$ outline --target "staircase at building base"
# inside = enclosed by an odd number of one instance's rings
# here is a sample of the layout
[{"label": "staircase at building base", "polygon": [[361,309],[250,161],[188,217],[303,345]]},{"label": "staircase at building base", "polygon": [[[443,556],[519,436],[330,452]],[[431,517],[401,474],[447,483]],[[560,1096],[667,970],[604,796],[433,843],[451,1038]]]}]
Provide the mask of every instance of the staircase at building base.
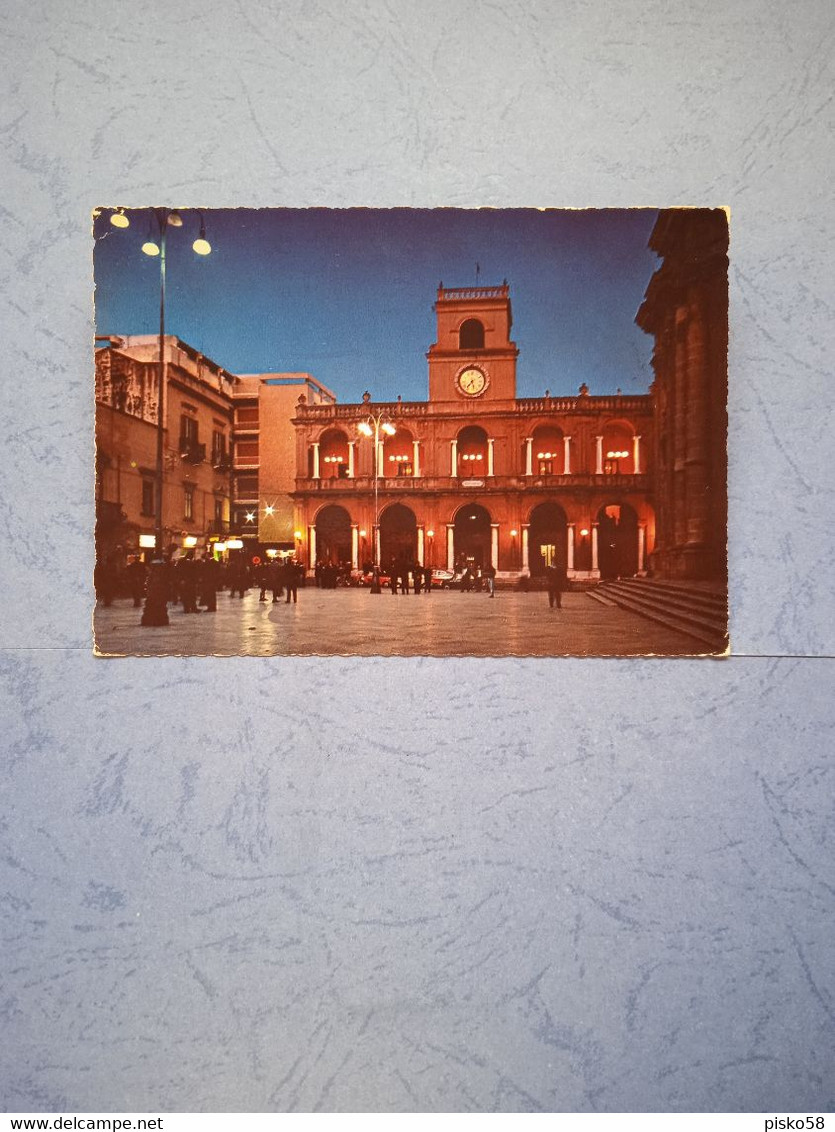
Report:
[{"label": "staircase at building base", "polygon": [[727,625],[727,594],[719,587],[697,582],[690,583],[641,579],[630,579],[602,583],[594,590],[588,591],[588,597],[607,605],[614,604],[690,636],[715,653],[725,653],[728,644]]}]

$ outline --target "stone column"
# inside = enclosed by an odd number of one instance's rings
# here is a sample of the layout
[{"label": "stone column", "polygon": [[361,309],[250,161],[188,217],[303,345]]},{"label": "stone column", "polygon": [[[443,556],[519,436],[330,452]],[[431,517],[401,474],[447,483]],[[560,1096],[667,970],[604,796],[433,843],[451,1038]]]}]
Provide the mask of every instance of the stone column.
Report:
[{"label": "stone column", "polygon": [[451,571],[455,570],[454,553],[454,524],[447,524],[447,569]]},{"label": "stone column", "polygon": [[494,438],[488,438],[487,465],[487,477],[494,477]]},{"label": "stone column", "polygon": [[424,548],[424,528],[422,524],[417,527],[417,561],[420,566],[425,565]]},{"label": "stone column", "polygon": [[499,535],[499,523],[491,523],[491,564],[494,569],[498,570]]},{"label": "stone column", "polygon": [[638,562],[637,571],[639,575],[645,573],[645,562],[646,528],[644,524],[639,524],[638,529]]},{"label": "stone column", "polygon": [[529,524],[522,524],[522,573],[529,573]]},{"label": "stone column", "polygon": [[458,463],[457,439],[453,439],[451,442],[451,467],[450,474],[453,478],[457,477],[458,471],[457,465]]},{"label": "stone column", "polygon": [[348,442],[348,467],[347,472],[348,478],[355,478],[355,449],[356,441],[352,440]]},{"label": "stone column", "polygon": [[592,526],[592,571],[596,573],[599,569],[598,558],[598,534],[599,526],[596,521]]},{"label": "stone column", "polygon": [[359,526],[355,523],[351,523],[351,561],[352,569],[358,569],[359,565]]},{"label": "stone column", "polygon": [[570,446],[571,436],[563,436],[564,450],[564,475],[571,475],[571,465]]},{"label": "stone column", "polygon": [[309,527],[309,568],[312,569],[315,567],[317,554],[316,539],[316,528],[314,524]]},{"label": "stone column", "polygon": [[319,480],[320,476],[319,452],[320,448],[319,442],[315,442],[312,444],[313,454],[313,479]]},{"label": "stone column", "polygon": [[416,478],[420,477],[421,473],[420,466],[420,449],[418,440],[413,440],[413,477]]},{"label": "stone column", "polygon": [[641,435],[635,435],[633,439],[633,468],[636,475],[641,474],[641,452],[640,447]]},{"label": "stone column", "polygon": [[575,536],[575,524],[570,522],[567,526],[567,570],[573,572],[574,568]]},{"label": "stone column", "polygon": [[599,435],[595,437],[596,443],[596,461],[595,474],[599,475],[603,475],[603,437]]},{"label": "stone column", "polygon": [[532,460],[532,448],[533,438],[528,436],[525,441],[526,446],[525,461],[525,476],[529,477],[533,475]]}]

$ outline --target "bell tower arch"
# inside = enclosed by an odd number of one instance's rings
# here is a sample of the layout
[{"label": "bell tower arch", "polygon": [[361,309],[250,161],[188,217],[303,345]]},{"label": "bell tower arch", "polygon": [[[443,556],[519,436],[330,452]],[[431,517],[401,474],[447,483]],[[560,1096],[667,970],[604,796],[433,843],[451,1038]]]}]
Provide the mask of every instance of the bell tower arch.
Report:
[{"label": "bell tower arch", "polygon": [[508,282],[504,281],[500,286],[449,288],[439,285],[434,306],[436,317],[437,339],[427,353],[429,368],[429,400],[468,402],[510,400],[516,397],[516,361],[519,350],[511,339],[512,313]]}]

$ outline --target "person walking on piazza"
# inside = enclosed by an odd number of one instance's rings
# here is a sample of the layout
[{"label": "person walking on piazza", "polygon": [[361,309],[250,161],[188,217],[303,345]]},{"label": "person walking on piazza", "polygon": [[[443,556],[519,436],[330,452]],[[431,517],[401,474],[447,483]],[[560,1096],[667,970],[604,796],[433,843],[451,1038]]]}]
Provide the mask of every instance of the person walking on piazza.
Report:
[{"label": "person walking on piazza", "polygon": [[282,568],[280,560],[276,558],[271,561],[269,568],[269,587],[272,591],[272,603],[277,603],[283,593],[282,572]]},{"label": "person walking on piazza", "polygon": [[206,611],[216,612],[217,608],[216,596],[220,580],[220,567],[213,555],[209,554],[202,563],[200,604],[204,607]]},{"label": "person walking on piazza", "polygon": [[133,604],[135,608],[140,607],[145,593],[147,570],[139,555],[134,555],[125,571],[128,578],[130,591],[133,599]]},{"label": "person walking on piazza", "polygon": [[417,596],[421,593],[423,577],[423,569],[416,561],[411,564],[411,570],[413,581],[413,591]]},{"label": "person walking on piazza", "polygon": [[431,594],[432,584],[432,568],[428,565],[424,567],[423,573],[424,589],[427,594]]},{"label": "person walking on piazza", "polygon": [[302,567],[293,560],[289,560],[284,567],[284,575],[283,579],[286,592],[286,604],[290,603],[292,598],[293,603],[297,603],[298,597],[298,589],[299,575]]},{"label": "person walking on piazza", "polygon": [[196,604],[197,592],[197,567],[193,559],[193,552],[189,550],[179,559],[176,568],[178,584],[178,590],[184,613],[197,613],[198,609]]},{"label": "person walking on piazza", "polygon": [[268,563],[259,563],[257,571],[257,578],[260,589],[259,602],[266,602],[266,591],[270,582]]},{"label": "person walking on piazza", "polygon": [[228,571],[230,590],[230,597],[234,597],[236,592],[242,600],[248,587],[247,568],[243,559],[239,554],[229,564]]},{"label": "person walking on piazza", "polygon": [[562,592],[565,588],[566,584],[566,572],[565,567],[561,564],[553,563],[546,568],[546,586],[548,594],[549,604],[549,608],[553,608],[562,609]]},{"label": "person walking on piazza", "polygon": [[494,598],[495,594],[495,584],[496,570],[491,561],[484,570],[484,574],[486,581],[486,588],[490,598]]}]

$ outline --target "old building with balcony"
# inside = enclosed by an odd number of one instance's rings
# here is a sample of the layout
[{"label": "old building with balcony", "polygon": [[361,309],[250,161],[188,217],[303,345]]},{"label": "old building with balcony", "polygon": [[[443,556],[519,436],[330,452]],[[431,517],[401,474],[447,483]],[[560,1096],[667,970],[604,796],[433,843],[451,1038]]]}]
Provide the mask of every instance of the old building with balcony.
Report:
[{"label": "old building with balcony", "polygon": [[253,549],[262,547],[283,552],[295,550],[295,523],[293,495],[296,483],[296,441],[292,421],[299,397],[305,397],[308,404],[329,406],[335,404],[336,396],[308,373],[266,373],[251,375],[238,375],[232,393],[234,412],[234,449],[232,495],[232,518],[235,534]]},{"label": "old building with balcony", "polygon": [[[122,336],[97,339],[95,362],[96,390],[96,481],[97,557],[102,560],[118,550],[120,559],[134,552],[149,556],[154,547],[156,507],[156,456],[159,397],[159,339],[155,336]],[[221,538],[229,531],[232,418],[232,390],[237,378],[174,336],[165,338],[164,368],[163,531],[164,553],[184,545],[205,547],[214,538]]]},{"label": "old building with balcony", "polygon": [[509,286],[438,289],[435,305],[437,340],[428,350],[429,401],[375,403],[367,393],[360,404],[314,404],[302,395],[296,407],[296,528],[301,536],[299,550],[310,568],[318,561],[350,561],[355,568],[376,560],[384,566],[401,557],[454,570],[465,562],[494,566],[500,575],[541,574],[552,561],[565,564],[570,578],[587,579],[643,573],[656,538],[652,490],[652,459],[655,443],[652,396],[592,396],[584,384],[575,397],[516,398],[517,347],[511,338],[512,314]]}]

